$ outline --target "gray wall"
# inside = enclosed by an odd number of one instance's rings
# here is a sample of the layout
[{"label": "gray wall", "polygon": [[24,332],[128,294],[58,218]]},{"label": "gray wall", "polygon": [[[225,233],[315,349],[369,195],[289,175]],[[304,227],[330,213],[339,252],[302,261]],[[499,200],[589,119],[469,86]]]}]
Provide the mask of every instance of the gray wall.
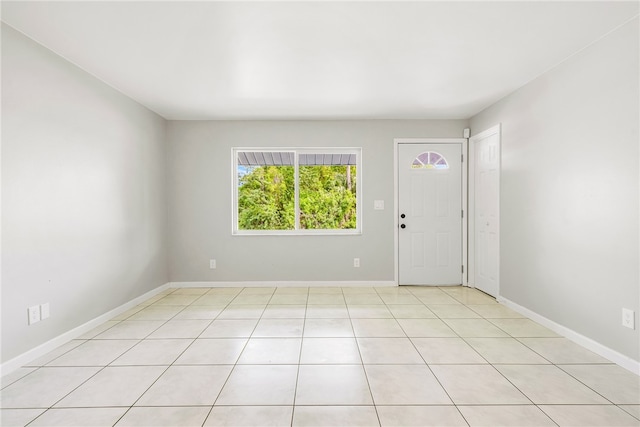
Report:
[{"label": "gray wall", "polygon": [[498,123],[502,123],[501,230],[501,295],[506,298],[623,354],[635,360],[640,360],[639,327],[634,330],[621,327],[621,307],[629,308],[639,312],[639,109],[638,22],[637,18],[471,119],[472,134],[476,134]]},{"label": "gray wall", "polygon": [[[172,281],[394,281],[393,208],[393,138],[398,137],[461,137],[468,122],[464,120],[441,121],[395,120],[369,121],[200,121],[168,121],[169,165],[169,200],[170,276]],[[363,235],[352,236],[231,236],[232,147],[249,147],[253,146],[362,147],[363,221]],[[385,200],[385,211],[373,211],[373,204],[376,199]],[[209,270],[209,258],[217,259],[217,269]],[[353,268],[353,257],[361,258],[361,268]]]},{"label": "gray wall", "polygon": [[[165,120],[7,26],[2,25],[2,362],[6,361],[86,322],[168,281],[167,264],[165,180],[166,166]],[[27,326],[27,307],[50,301],[52,317],[31,326]]]}]

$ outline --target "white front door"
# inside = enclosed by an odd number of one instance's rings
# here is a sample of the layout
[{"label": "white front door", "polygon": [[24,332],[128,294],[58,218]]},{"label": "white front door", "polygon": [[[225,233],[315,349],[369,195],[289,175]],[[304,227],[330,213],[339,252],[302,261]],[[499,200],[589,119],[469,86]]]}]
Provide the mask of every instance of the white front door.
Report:
[{"label": "white front door", "polygon": [[399,226],[398,247],[399,285],[457,285],[462,284],[462,144],[456,143],[441,144],[433,143],[403,143],[398,145],[398,202]]},{"label": "white front door", "polygon": [[497,126],[469,139],[475,153],[474,168],[474,206],[475,250],[474,254],[475,262],[475,270],[474,281],[475,287],[492,296],[498,296],[499,286],[499,191],[500,169],[500,128]]}]

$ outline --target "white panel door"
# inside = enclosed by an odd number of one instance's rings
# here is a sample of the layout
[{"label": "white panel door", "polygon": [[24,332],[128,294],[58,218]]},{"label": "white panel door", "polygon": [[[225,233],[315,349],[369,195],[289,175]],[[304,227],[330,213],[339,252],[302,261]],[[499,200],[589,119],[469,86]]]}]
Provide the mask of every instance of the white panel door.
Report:
[{"label": "white panel door", "polygon": [[499,288],[499,189],[500,171],[500,139],[499,128],[494,128],[471,139],[475,154],[474,172],[475,186],[474,196],[475,256],[475,287],[492,296],[497,296]]},{"label": "white panel door", "polygon": [[462,283],[462,144],[437,144],[433,143],[407,144],[398,145],[398,188],[399,227],[398,247],[399,285],[454,285]]}]

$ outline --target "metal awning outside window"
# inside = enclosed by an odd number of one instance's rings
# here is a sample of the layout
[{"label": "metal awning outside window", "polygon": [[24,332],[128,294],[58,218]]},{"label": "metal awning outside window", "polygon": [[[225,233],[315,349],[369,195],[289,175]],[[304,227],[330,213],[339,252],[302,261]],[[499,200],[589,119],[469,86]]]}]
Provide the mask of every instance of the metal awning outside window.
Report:
[{"label": "metal awning outside window", "polygon": [[[238,165],[247,166],[294,166],[294,152],[279,152],[267,151],[263,152],[249,151],[238,151]],[[356,165],[356,154],[352,153],[299,153],[299,165],[307,166],[328,165],[326,166],[347,165]]]}]

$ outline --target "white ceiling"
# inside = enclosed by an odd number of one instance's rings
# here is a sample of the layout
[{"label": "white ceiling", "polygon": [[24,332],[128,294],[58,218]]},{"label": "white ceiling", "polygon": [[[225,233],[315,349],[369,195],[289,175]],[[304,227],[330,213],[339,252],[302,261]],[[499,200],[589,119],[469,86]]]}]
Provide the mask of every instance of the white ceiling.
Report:
[{"label": "white ceiling", "polygon": [[2,1],[2,20],[167,119],[301,119],[468,118],[544,72],[638,14],[638,1],[540,2],[449,2],[173,2],[161,1],[21,2]]}]

